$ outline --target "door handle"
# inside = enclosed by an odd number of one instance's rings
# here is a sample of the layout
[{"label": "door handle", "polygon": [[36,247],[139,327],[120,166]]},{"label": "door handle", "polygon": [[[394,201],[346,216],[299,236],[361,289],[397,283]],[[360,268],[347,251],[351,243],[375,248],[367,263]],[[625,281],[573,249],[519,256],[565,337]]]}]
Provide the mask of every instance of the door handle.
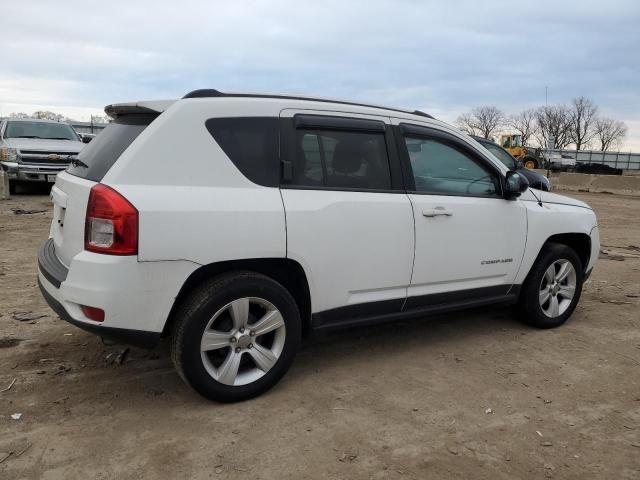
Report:
[{"label": "door handle", "polygon": [[453,213],[449,210],[444,207],[439,206],[431,209],[427,209],[423,210],[423,216],[430,218],[433,217],[441,216],[445,216],[449,217],[453,215]]}]

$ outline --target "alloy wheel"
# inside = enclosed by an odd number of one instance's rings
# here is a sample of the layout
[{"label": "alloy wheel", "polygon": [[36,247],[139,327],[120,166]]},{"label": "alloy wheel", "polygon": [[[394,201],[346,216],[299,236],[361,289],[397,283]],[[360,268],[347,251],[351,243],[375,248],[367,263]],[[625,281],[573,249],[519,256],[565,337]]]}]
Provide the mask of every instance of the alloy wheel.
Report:
[{"label": "alloy wheel", "polygon": [[261,298],[253,297],[244,297],[232,301],[220,308],[209,320],[203,332],[200,345],[201,356],[207,373],[217,381],[223,384],[233,386],[246,385],[261,379],[278,361],[285,345],[286,327],[281,313],[273,304]]},{"label": "alloy wheel", "polygon": [[570,306],[574,296],[577,284],[576,272],[571,262],[565,259],[559,259],[554,262],[548,267],[543,276],[540,284],[539,293],[539,303],[543,312],[547,317],[554,318],[563,314]]}]

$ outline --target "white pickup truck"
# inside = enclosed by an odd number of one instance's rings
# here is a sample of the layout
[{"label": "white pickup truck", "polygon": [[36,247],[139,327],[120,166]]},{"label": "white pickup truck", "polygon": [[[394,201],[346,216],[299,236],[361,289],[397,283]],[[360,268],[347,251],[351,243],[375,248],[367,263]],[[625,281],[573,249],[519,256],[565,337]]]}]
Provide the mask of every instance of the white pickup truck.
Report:
[{"label": "white pickup truck", "polygon": [[35,119],[8,119],[0,122],[0,168],[6,171],[9,179],[11,192],[15,193],[16,186],[23,182],[45,182],[54,183],[57,174],[67,168],[71,160],[77,156],[84,144],[71,126],[63,122]]}]

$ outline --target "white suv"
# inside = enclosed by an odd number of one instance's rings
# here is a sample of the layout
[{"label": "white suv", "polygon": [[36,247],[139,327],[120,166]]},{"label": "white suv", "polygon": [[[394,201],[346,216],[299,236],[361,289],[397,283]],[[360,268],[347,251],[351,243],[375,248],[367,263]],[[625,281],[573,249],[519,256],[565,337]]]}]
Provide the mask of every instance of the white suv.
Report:
[{"label": "white suv", "polygon": [[595,213],[584,203],[554,193],[529,191],[525,178],[507,168],[473,139],[424,113],[319,99],[223,93],[200,89],[179,100],[109,105],[105,111],[115,119],[58,178],[52,192],[54,215],[49,238],[39,252],[39,283],[46,300],[63,319],[90,331],[140,345],[154,345],[163,335],[171,338],[173,362],[183,379],[203,396],[220,401],[234,401],[256,396],[275,384],[291,365],[301,339],[314,332],[418,316],[493,303],[516,304],[521,319],[543,329],[565,323],[578,302],[582,285],[598,257],[599,239]]}]

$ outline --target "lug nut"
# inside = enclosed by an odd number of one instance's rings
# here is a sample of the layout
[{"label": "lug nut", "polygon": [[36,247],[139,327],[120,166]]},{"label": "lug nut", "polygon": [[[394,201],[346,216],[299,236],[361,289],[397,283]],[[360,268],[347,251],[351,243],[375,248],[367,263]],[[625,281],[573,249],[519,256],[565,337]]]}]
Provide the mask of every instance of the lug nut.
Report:
[{"label": "lug nut", "polygon": [[231,343],[234,343],[238,340],[234,337],[231,337],[230,340]]},{"label": "lug nut", "polygon": [[255,336],[255,331],[251,330],[249,334],[251,335],[249,336]]},{"label": "lug nut", "polygon": [[253,344],[249,344],[248,347],[250,349],[254,348],[253,347]]},{"label": "lug nut", "polygon": [[237,347],[235,350],[236,353],[240,353],[241,349],[242,348]]},{"label": "lug nut", "polygon": [[240,333],[244,333],[245,330],[244,327],[242,327],[239,329]]}]

